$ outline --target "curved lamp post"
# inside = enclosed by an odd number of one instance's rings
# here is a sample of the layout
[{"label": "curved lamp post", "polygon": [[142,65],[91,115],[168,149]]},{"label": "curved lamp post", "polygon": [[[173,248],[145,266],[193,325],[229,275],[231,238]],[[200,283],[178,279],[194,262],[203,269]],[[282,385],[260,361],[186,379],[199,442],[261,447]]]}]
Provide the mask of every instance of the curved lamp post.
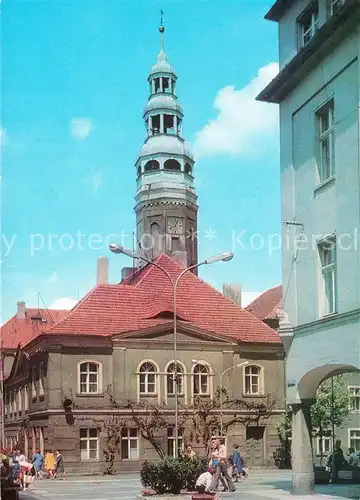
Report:
[{"label": "curved lamp post", "polygon": [[[224,389],[223,382],[223,378],[225,374],[234,369],[239,368],[240,368],[249,364],[251,362],[247,361],[244,361],[244,362],[231,366],[226,369],[221,373],[216,369],[214,370],[218,373],[220,381],[220,429],[221,439],[223,436],[223,387]],[[195,364],[199,363],[199,361],[193,358],[192,363]]]},{"label": "curved lamp post", "polygon": [[123,254],[133,259],[143,260],[145,262],[159,269],[166,275],[170,282],[173,289],[173,333],[174,339],[173,343],[174,359],[174,388],[175,410],[175,456],[178,457],[178,388],[177,341],[177,291],[179,283],[182,277],[188,272],[203,265],[211,264],[222,261],[230,261],[234,256],[232,252],[227,252],[208,258],[201,262],[193,265],[183,270],[174,281],[173,278],[166,269],[155,262],[147,259],[132,250],[117,244],[110,244],[109,247],[110,251],[116,254]]}]

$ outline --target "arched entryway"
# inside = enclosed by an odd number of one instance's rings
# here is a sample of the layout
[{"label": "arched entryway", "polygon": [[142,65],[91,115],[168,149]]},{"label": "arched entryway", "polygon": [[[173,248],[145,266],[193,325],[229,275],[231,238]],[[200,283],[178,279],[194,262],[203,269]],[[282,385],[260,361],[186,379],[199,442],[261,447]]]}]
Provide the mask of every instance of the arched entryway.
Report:
[{"label": "arched entryway", "polygon": [[314,491],[314,468],[312,442],[311,422],[310,413],[312,404],[314,403],[317,391],[320,384],[329,378],[342,374],[360,371],[357,367],[350,365],[335,363],[333,364],[329,363],[314,368],[303,375],[296,387],[297,399],[291,401],[292,415],[292,466],[293,494],[299,495],[310,494]]}]

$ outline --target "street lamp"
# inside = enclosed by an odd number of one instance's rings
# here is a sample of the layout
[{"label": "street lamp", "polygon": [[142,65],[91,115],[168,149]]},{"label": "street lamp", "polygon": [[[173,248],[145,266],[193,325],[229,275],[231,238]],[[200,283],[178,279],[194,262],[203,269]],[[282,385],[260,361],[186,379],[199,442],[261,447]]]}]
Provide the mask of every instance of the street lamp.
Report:
[{"label": "street lamp", "polygon": [[211,264],[222,261],[226,262],[232,260],[233,256],[234,256],[232,252],[227,252],[208,258],[201,262],[193,265],[183,270],[174,281],[173,278],[168,271],[154,261],[149,260],[132,250],[117,244],[110,244],[109,247],[110,251],[116,254],[123,254],[133,259],[141,260],[157,268],[165,274],[169,280],[173,289],[173,335],[174,339],[173,343],[174,359],[174,388],[175,410],[175,456],[178,457],[178,384],[177,378],[178,374],[177,353],[177,288],[182,277],[188,272],[203,265]]},{"label": "street lamp", "polygon": [[[232,370],[236,368],[240,368],[249,364],[249,361],[245,361],[243,362],[233,366],[231,366],[226,369],[220,374],[220,372],[219,371],[215,369],[217,372],[219,376],[220,382],[220,429],[221,439],[223,436],[223,378],[225,374]],[[193,358],[192,363],[195,364],[199,363],[199,361]]]}]

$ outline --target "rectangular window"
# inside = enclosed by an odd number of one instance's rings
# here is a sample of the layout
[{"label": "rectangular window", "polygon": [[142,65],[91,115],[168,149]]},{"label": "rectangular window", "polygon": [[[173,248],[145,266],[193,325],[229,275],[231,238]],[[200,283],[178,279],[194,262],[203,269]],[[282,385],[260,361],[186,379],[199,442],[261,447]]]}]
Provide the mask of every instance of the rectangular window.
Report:
[{"label": "rectangular window", "polygon": [[356,452],[360,452],[360,429],[349,429],[349,447],[353,447],[354,448]]},{"label": "rectangular window", "polygon": [[12,390],[9,395],[9,403],[10,410],[9,412],[11,418],[13,415],[13,408],[14,404],[13,406],[14,398]]},{"label": "rectangular window", "polygon": [[18,411],[18,392],[17,388],[14,392],[14,399],[13,408],[14,416],[16,416]]},{"label": "rectangular window", "polygon": [[32,401],[35,402],[36,402],[37,398],[36,381],[36,375],[37,373],[36,366],[33,366],[32,371],[32,379],[31,383],[32,391]]},{"label": "rectangular window", "polygon": [[317,161],[317,165],[319,182],[322,183],[334,176],[335,172],[335,139],[334,116],[334,101],[332,98],[316,112],[318,141]]},{"label": "rectangular window", "polygon": [[[176,456],[175,441],[175,431],[174,427],[168,427],[167,430],[167,452],[168,456],[174,457]],[[184,449],[183,430],[183,428],[179,428],[178,433],[178,450],[181,451]]]},{"label": "rectangular window", "polygon": [[121,455],[122,459],[134,460],[138,459],[139,453],[139,442],[137,430],[136,428],[123,428],[121,432]]},{"label": "rectangular window", "polygon": [[80,455],[81,461],[94,460],[99,460],[99,440],[98,429],[94,428],[80,428]]},{"label": "rectangular window", "polygon": [[22,413],[22,397],[23,391],[21,387],[18,391],[18,409],[19,417]]},{"label": "rectangular window", "polygon": [[329,436],[323,436],[322,438],[318,437],[316,439],[316,451],[317,455],[321,455],[321,443],[322,445],[322,455],[328,455],[331,453],[332,447],[332,438]]},{"label": "rectangular window", "polygon": [[349,387],[350,397],[350,411],[355,412],[360,412],[360,386],[351,386]]},{"label": "rectangular window", "polygon": [[24,391],[24,408],[25,412],[28,412],[29,406],[29,390],[28,386],[25,386]]},{"label": "rectangular window", "polygon": [[45,367],[44,362],[42,362],[40,363],[39,374],[39,397],[40,401],[44,401],[45,399]]},{"label": "rectangular window", "polygon": [[330,16],[336,15],[342,7],[344,4],[344,0],[329,0],[330,4]]},{"label": "rectangular window", "polygon": [[321,281],[319,301],[322,306],[322,311],[319,312],[322,317],[336,312],[336,239],[333,237],[319,243],[318,246],[321,268]]},{"label": "rectangular window", "polygon": [[311,40],[315,35],[318,29],[319,25],[319,20],[318,1],[311,3],[308,7],[298,19],[299,35],[300,48],[305,47]]}]

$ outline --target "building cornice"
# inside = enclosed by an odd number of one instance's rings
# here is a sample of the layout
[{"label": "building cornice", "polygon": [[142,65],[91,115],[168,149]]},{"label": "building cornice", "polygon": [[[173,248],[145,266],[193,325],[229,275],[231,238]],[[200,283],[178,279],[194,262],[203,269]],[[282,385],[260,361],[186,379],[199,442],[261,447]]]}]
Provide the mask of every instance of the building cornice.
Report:
[{"label": "building cornice", "polygon": [[348,323],[359,322],[360,327],[360,308],[354,310],[343,313],[336,313],[314,321],[301,325],[294,327],[293,331],[295,335],[308,334],[312,334],[312,329],[316,329],[317,332],[322,328],[334,328],[338,326],[344,322]]},{"label": "building cornice", "polygon": [[338,45],[340,40],[344,38],[354,31],[350,29],[360,21],[360,4],[358,0],[347,0],[344,5],[337,14],[333,15],[318,31],[311,41],[303,48],[298,53],[260,93],[255,100],[273,103],[280,103],[293,90],[297,87],[303,76],[310,74],[311,70],[319,64],[320,59],[333,50]]}]

